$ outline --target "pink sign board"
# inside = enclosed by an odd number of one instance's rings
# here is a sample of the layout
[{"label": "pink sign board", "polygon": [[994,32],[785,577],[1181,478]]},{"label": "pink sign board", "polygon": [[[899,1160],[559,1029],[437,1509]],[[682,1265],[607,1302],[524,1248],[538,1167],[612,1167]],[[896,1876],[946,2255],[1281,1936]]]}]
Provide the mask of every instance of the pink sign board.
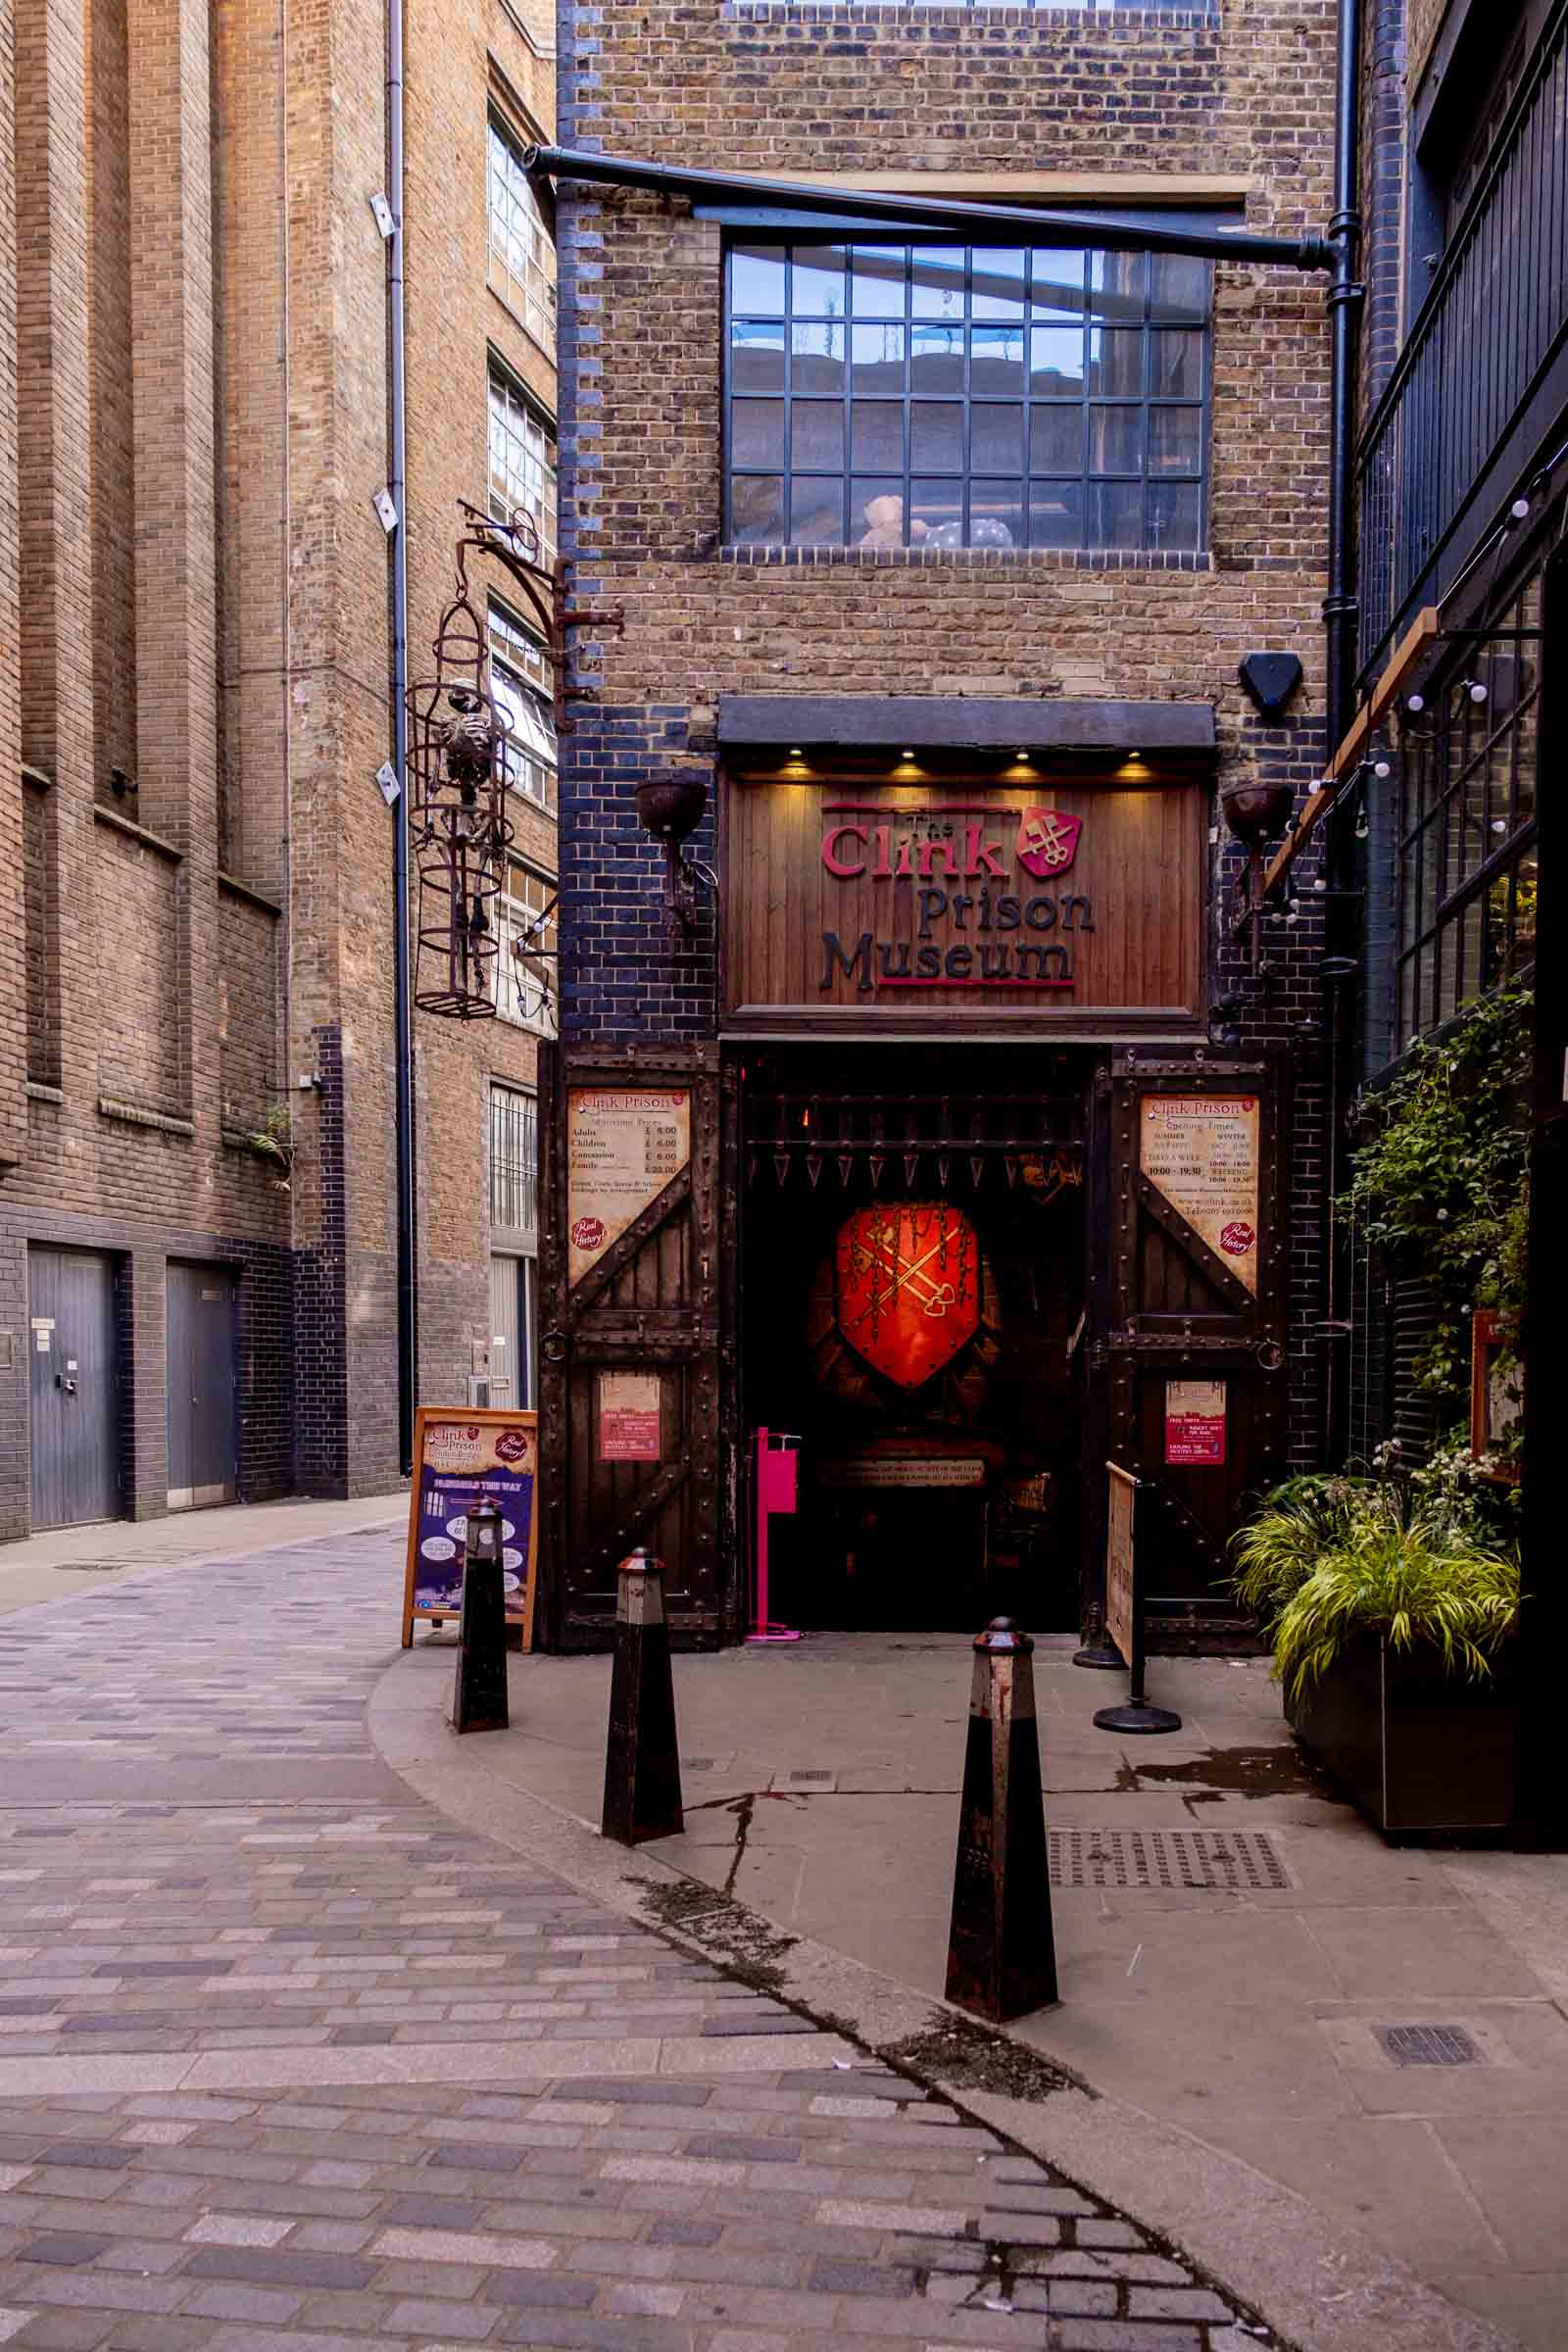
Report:
[{"label": "pink sign board", "polygon": [[1224,1383],[1171,1381],[1166,1383],[1165,1444],[1164,1459],[1168,1466],[1223,1466],[1226,1458],[1226,1395]]}]

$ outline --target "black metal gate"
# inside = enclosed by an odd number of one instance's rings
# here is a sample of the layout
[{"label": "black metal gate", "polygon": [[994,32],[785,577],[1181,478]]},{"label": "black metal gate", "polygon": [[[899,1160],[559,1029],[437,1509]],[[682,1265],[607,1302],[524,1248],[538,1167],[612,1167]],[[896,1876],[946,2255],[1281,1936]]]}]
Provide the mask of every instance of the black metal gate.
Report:
[{"label": "black metal gate", "polygon": [[167,1270],[167,1343],[168,1503],[172,1511],[234,1501],[237,1491],[237,1330],[235,1278],[231,1270],[218,1265],[170,1263]]},{"label": "black metal gate", "polygon": [[116,1339],[116,1261],[99,1253],[35,1247],[29,1250],[29,1316],[31,1523],[36,1530],[114,1518],[122,1511],[119,1371]]}]

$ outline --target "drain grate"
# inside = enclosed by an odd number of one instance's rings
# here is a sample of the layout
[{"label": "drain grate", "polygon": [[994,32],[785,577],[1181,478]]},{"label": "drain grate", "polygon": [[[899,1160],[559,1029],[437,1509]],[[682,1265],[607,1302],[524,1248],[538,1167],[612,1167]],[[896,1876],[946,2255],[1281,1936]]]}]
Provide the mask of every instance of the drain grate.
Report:
[{"label": "drain grate", "polygon": [[1458,2066],[1482,2062],[1482,2051],[1471,2035],[1458,2026],[1411,2024],[1374,2028],[1376,2039],[1395,2066]]},{"label": "drain grate", "polygon": [[1236,1890],[1288,1889],[1292,1883],[1275,1845],[1265,1832],[1060,1829],[1050,1831],[1050,1875],[1052,1884],[1062,1886]]}]

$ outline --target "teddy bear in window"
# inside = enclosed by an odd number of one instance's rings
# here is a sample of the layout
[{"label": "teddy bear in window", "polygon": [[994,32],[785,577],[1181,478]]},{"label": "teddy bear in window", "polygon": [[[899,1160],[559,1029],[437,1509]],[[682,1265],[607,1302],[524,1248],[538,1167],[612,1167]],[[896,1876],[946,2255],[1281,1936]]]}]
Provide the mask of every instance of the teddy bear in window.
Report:
[{"label": "teddy bear in window", "polygon": [[[906,544],[904,520],[904,500],[895,493],[874,497],[866,503],[863,511],[868,529],[858,544],[862,549],[898,549]],[[916,518],[910,522],[908,537],[910,545],[926,539],[928,527],[923,520]]]}]

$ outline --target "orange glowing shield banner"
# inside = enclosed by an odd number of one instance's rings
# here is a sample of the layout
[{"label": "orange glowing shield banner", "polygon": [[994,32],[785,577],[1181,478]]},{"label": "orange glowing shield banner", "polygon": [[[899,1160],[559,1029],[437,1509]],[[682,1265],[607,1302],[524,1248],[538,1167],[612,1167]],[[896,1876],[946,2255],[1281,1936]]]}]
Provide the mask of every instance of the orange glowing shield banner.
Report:
[{"label": "orange glowing shield banner", "polygon": [[873,1368],[905,1389],[917,1389],[948,1365],[975,1335],[980,1319],[981,1259],[977,1235],[965,1215],[948,1204],[910,1204],[861,1209],[839,1229],[835,1252],[837,1317],[842,1338]]}]

